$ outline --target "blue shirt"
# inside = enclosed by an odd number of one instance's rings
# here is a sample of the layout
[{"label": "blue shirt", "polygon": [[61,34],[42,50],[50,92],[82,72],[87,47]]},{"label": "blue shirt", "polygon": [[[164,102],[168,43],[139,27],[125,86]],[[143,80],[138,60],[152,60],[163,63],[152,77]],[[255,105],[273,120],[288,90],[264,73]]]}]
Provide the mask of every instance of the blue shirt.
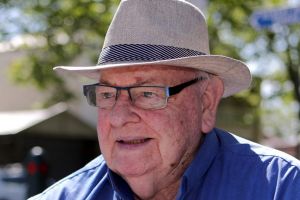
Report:
[{"label": "blue shirt", "polygon": [[[176,199],[181,200],[271,200],[300,200],[300,161],[284,153],[260,145],[221,130],[215,129],[207,135],[196,156],[183,175]],[[42,193],[32,198],[31,200],[43,199],[52,200],[108,200],[112,199],[117,200],[129,200],[133,199],[133,194],[127,183],[119,176],[109,170],[102,156],[99,156],[84,167],[53,185]]]}]

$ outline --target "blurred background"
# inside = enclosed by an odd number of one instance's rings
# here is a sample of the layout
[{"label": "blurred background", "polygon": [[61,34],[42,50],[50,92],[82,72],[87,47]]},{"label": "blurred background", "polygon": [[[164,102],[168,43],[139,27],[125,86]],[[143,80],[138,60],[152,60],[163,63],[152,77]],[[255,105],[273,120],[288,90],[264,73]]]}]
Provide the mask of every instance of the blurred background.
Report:
[{"label": "blurred background", "polygon": [[[94,65],[99,55],[105,33],[119,2],[118,0],[0,0],[0,89],[1,93],[0,104],[0,200],[22,200],[42,190],[48,185],[81,167],[100,153],[96,133],[96,109],[88,106],[82,94],[82,84],[94,83],[93,80],[53,72],[52,67],[59,65]],[[245,61],[253,74],[253,82],[251,88],[232,97],[223,99],[220,107],[216,126],[251,140],[286,152],[298,158],[300,157],[299,143],[300,93],[300,76],[299,72],[300,56],[300,2],[295,0],[253,0],[249,1],[231,0],[189,0],[201,8],[206,16],[209,29],[211,53],[224,55]]]}]

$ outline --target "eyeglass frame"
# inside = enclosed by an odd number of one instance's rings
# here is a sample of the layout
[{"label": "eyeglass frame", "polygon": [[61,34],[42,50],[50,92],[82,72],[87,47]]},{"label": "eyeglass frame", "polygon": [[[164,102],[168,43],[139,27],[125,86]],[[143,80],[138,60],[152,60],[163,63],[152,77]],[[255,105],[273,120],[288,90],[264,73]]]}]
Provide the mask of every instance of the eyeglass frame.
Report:
[{"label": "eyeglass frame", "polygon": [[[155,110],[162,109],[166,107],[168,102],[168,98],[179,93],[184,89],[200,81],[206,80],[208,78],[206,77],[201,76],[186,82],[170,87],[168,86],[152,86],[148,85],[144,86],[132,86],[124,87],[107,85],[99,83],[91,84],[87,85],[83,85],[83,93],[84,95],[87,99],[88,104],[92,106],[98,107],[101,109],[110,109],[114,107],[118,99],[121,90],[127,90],[128,94],[131,104],[139,108],[147,110]],[[140,107],[135,105],[132,98],[130,90],[132,88],[137,88],[139,87],[154,87],[161,88],[165,89],[166,94],[164,106],[157,108],[146,108]],[[92,102],[87,95],[89,89],[95,86],[101,86],[110,87],[116,89],[116,93],[115,100],[114,104],[111,107],[107,108],[101,108],[95,104],[92,103]]]}]

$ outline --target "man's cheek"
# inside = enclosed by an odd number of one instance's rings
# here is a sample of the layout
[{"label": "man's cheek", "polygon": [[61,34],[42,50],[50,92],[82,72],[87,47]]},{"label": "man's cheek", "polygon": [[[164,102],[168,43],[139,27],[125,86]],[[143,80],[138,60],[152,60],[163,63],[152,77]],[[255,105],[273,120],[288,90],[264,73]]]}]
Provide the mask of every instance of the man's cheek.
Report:
[{"label": "man's cheek", "polygon": [[98,114],[98,119],[97,126],[98,132],[100,131],[102,132],[106,130],[107,129],[109,129],[110,125],[109,119],[108,115],[103,112],[99,111]]}]

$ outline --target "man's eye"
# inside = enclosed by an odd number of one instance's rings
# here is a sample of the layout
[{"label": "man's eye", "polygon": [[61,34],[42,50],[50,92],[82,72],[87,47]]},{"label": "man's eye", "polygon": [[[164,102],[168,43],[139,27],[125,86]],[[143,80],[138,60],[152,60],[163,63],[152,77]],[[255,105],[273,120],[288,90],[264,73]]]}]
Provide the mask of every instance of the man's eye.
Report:
[{"label": "man's eye", "polygon": [[104,92],[106,93],[102,93],[100,94],[102,99],[106,99],[113,98],[114,97],[114,93],[108,92]]},{"label": "man's eye", "polygon": [[151,98],[156,96],[156,94],[152,92],[143,92],[143,97]]}]

